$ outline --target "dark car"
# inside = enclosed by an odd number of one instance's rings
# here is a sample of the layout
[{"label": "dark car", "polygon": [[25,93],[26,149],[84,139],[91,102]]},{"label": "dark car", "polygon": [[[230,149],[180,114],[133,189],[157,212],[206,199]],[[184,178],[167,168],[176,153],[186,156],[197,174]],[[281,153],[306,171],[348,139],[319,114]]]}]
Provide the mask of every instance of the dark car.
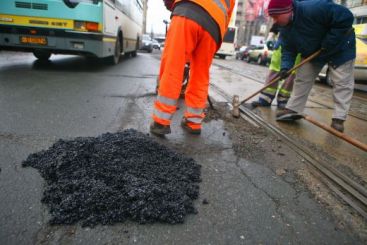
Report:
[{"label": "dark car", "polygon": [[143,50],[144,50],[150,53],[153,51],[153,41],[149,35],[144,34],[142,37],[142,45],[140,49]]},{"label": "dark car", "polygon": [[255,47],[256,46],[242,46],[236,53],[235,58],[238,59],[243,60],[247,58],[249,51]]}]

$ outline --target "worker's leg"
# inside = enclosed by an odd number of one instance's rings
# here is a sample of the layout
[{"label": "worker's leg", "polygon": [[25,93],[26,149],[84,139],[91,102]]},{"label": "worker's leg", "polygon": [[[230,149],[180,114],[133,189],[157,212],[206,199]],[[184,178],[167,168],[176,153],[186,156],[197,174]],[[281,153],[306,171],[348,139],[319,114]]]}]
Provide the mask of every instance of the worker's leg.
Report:
[{"label": "worker's leg", "polygon": [[[272,102],[275,97],[277,92],[278,82],[277,82],[267,88],[260,93],[259,96],[257,103],[253,103],[253,105],[260,106],[271,106]],[[279,72],[278,71],[270,70],[264,85],[266,86],[268,84],[277,76]]]},{"label": "worker's leg", "polygon": [[212,60],[217,49],[217,44],[208,32],[200,26],[198,24],[198,29],[197,36],[198,40],[197,45],[195,49],[192,54],[192,57],[190,65],[190,79],[187,87],[185,96],[186,110],[184,116],[186,120],[188,126],[192,129],[196,130],[200,130],[202,121],[204,117],[204,110],[206,106],[208,94],[209,84],[209,71]]},{"label": "worker's leg", "polygon": [[329,66],[329,74],[330,78],[333,83],[333,97],[335,105],[333,115],[332,117],[337,119],[346,120],[349,108],[350,108],[351,100],[353,95],[354,87],[354,59],[343,64],[335,69]]},{"label": "worker's leg", "polygon": [[[252,103],[253,106],[265,106],[263,107],[271,106],[272,102],[276,95],[279,82],[276,83],[270,86],[261,92],[260,92],[258,100],[253,102]],[[269,84],[278,74],[280,70],[281,58],[281,47],[280,47],[274,51],[272,56],[271,61],[269,68],[269,73],[265,82],[265,85]]]},{"label": "worker's leg", "polygon": [[319,73],[322,67],[320,65],[309,62],[301,66],[297,71],[296,77],[294,81],[293,90],[290,98],[286,106],[287,109],[294,111],[298,113],[302,113],[305,107],[308,97],[309,93],[311,90],[315,80]]},{"label": "worker's leg", "polygon": [[287,79],[285,79],[283,83],[280,87],[278,91],[277,98],[277,107],[280,109],[285,108],[286,105],[290,97],[292,91],[294,80],[296,75],[295,74],[291,74]]},{"label": "worker's leg", "polygon": [[157,98],[154,105],[153,120],[157,123],[163,125],[170,125],[172,117],[175,112],[182,85],[184,67],[192,52],[196,44],[197,38],[194,22],[184,17],[173,16],[167,36],[164,50],[162,56],[160,71],[160,80]]},{"label": "worker's leg", "polygon": [[[279,109],[285,108],[286,105],[290,97],[291,93],[293,89],[294,80],[296,76],[296,71],[293,71],[290,76],[286,79],[285,78],[284,82],[279,89],[277,97],[277,105]],[[299,53],[296,58],[295,65],[297,65],[300,63],[301,59],[301,55]]]}]

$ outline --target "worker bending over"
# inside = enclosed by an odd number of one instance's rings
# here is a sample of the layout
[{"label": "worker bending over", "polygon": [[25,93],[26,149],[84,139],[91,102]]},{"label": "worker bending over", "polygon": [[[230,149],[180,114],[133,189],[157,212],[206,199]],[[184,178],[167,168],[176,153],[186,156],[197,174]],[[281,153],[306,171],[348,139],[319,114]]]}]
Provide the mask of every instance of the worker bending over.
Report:
[{"label": "worker bending over", "polygon": [[150,126],[151,133],[158,135],[165,135],[171,132],[170,126],[173,115],[175,113],[181,89],[185,64],[190,62],[190,77],[185,95],[185,103],[186,107],[181,125],[187,131],[194,134],[200,134],[201,130],[202,122],[207,101],[209,85],[209,70],[213,57],[220,46],[227,29],[231,15],[236,0],[164,0],[166,8],[172,12],[172,17],[170,26],[167,35],[160,66],[158,95],[154,103],[153,120]]},{"label": "worker bending over", "polygon": [[286,109],[277,114],[277,120],[282,121],[291,121],[301,118],[300,113],[302,113],[305,107],[309,93],[316,78],[324,65],[328,64],[329,73],[328,74],[334,85],[333,89],[334,109],[331,126],[340,132],[344,132],[344,121],[346,120],[353,93],[354,85],[354,63],[356,55],[355,33],[352,27],[354,19],[353,14],[345,7],[335,3],[331,0],[317,0],[303,1],[281,0],[270,0],[268,8],[268,12],[276,24],[282,27],[281,31],[282,45],[281,75],[285,76],[286,72],[293,66],[297,53],[301,53],[302,58],[306,58],[321,48],[322,50],[321,54],[313,60],[305,64],[298,69],[290,99],[286,105]]}]

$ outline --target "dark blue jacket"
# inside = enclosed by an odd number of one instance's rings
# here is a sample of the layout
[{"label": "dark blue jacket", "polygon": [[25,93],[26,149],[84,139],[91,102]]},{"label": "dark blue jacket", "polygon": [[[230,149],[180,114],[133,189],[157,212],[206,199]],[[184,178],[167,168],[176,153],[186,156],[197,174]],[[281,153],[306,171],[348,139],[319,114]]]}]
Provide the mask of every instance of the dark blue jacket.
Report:
[{"label": "dark blue jacket", "polygon": [[281,67],[288,70],[293,67],[297,53],[301,53],[302,57],[305,58],[322,48],[326,49],[312,62],[317,62],[321,66],[327,63],[335,68],[350,60],[355,59],[356,53],[355,35],[352,26],[354,18],[352,13],[346,8],[340,5],[336,4],[331,0],[310,0],[308,1],[293,1],[293,18],[291,22],[288,26],[282,28],[281,32],[282,40],[282,58]]}]

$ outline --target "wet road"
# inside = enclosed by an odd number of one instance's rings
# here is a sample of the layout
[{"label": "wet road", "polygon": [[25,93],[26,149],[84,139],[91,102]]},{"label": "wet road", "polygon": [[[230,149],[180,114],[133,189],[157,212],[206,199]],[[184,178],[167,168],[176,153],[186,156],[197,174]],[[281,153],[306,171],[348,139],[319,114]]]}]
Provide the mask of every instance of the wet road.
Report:
[{"label": "wet road", "polygon": [[[0,244],[255,244],[283,244],[287,243],[308,244],[363,244],[357,233],[341,223],[332,213],[316,200],[297,177],[298,170],[305,171],[301,160],[285,146],[265,133],[246,136],[240,144],[245,153],[247,148],[251,157],[241,153],[235,140],[236,136],[227,122],[220,120],[210,120],[205,123],[202,136],[196,137],[185,134],[179,126],[181,108],[172,125],[173,133],[166,139],[156,139],[192,157],[203,166],[200,197],[196,204],[200,214],[189,216],[183,225],[152,224],[140,225],[130,222],[110,226],[99,226],[93,229],[76,226],[51,226],[46,223],[49,219],[47,208],[41,204],[43,181],[35,169],[23,169],[20,164],[29,154],[47,148],[59,138],[66,139],[79,136],[94,136],[127,128],[135,128],[146,133],[148,129],[159,62],[156,56],[143,53],[134,58],[125,58],[119,65],[112,67],[96,62],[88,62],[84,58],[71,56],[56,56],[50,63],[44,64],[38,62],[29,54],[2,52],[0,56],[0,174]],[[220,81],[227,78],[227,74],[219,74],[213,71],[213,80]],[[288,169],[285,174],[276,174],[276,167]],[[249,126],[244,120],[234,126]],[[204,198],[209,199],[209,205],[200,204]],[[232,77],[234,82],[238,77]]]},{"label": "wet road", "polygon": [[[263,108],[255,109],[265,120],[292,136],[298,141],[315,151],[320,159],[325,159],[334,164],[335,167],[353,179],[358,180],[362,185],[367,186],[367,153],[351,145],[308,122],[303,120],[293,124],[275,122],[276,108],[274,104],[271,109]],[[238,94],[242,100],[263,86],[267,73],[267,67],[253,64],[249,64],[243,61],[232,59],[222,60],[216,59],[212,68],[212,74],[221,74],[228,79],[212,79],[213,85],[229,95]],[[354,91],[354,94],[348,118],[345,124],[345,133],[354,138],[362,142],[367,143],[367,92],[358,91]],[[330,125],[333,108],[332,92],[332,88],[322,83],[315,83],[306,105],[305,113],[326,124]],[[250,102],[257,99],[256,95]]]}]

